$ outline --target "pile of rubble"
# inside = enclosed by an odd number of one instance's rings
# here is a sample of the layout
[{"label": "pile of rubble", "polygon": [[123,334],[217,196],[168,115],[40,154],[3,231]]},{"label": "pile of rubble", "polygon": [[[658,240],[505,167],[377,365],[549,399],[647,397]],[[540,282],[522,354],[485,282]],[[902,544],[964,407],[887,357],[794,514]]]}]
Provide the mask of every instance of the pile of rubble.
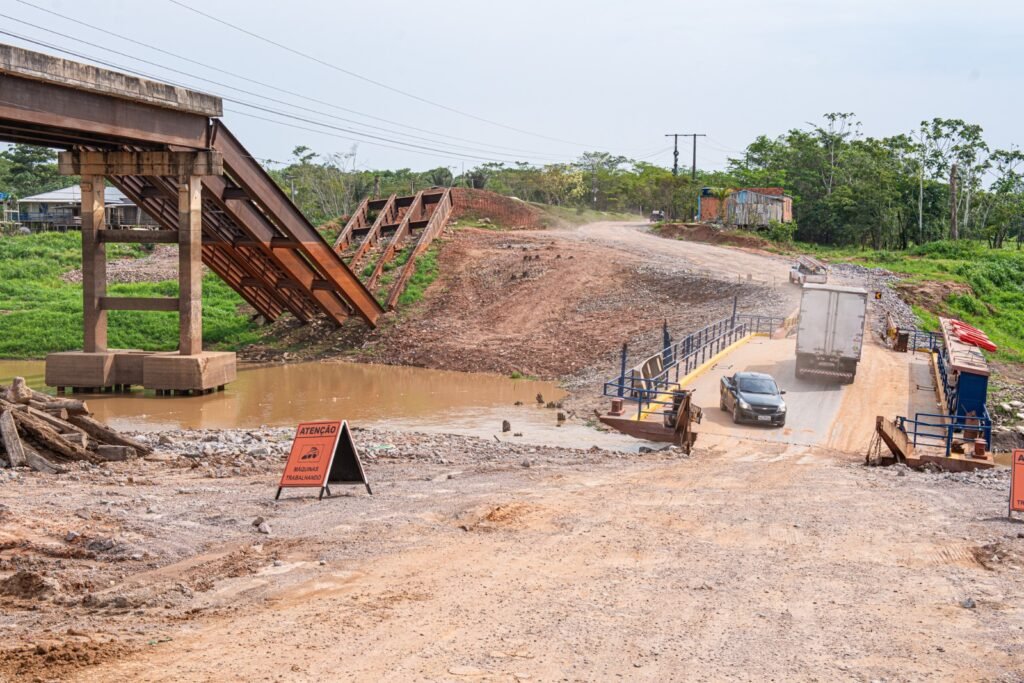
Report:
[{"label": "pile of rubble", "polygon": [[0,466],[13,467],[28,467],[36,471],[51,473],[65,473],[67,463],[82,462],[97,464],[105,461],[124,460],[151,453],[149,447],[114,430],[102,423],[93,419],[85,401],[53,397],[31,389],[21,377],[16,377],[9,387],[0,387]]},{"label": "pile of rubble", "polygon": [[871,321],[873,333],[881,337],[885,336],[889,321],[900,329],[911,330],[917,328],[917,319],[911,308],[891,285],[900,281],[899,277],[890,271],[879,268],[868,268],[860,265],[848,263],[834,263],[829,266],[830,282],[835,284],[864,287],[873,297],[874,292],[881,292],[882,296],[880,300],[872,300],[874,314]]}]

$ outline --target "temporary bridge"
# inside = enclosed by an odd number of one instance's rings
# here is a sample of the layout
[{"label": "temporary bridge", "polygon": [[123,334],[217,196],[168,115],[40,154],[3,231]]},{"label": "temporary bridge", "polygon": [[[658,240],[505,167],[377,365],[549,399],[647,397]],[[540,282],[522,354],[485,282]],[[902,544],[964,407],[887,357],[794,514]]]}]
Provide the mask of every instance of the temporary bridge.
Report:
[{"label": "temporary bridge", "polygon": [[[322,315],[339,324],[354,314],[373,327],[385,310],[371,291],[385,267],[409,241],[417,256],[443,227],[451,207],[450,192],[419,193],[409,201],[392,197],[381,202],[364,202],[343,234],[344,244],[330,246],[224,124],[221,98],[7,45],[0,45],[0,140],[64,149],[59,162],[61,173],[81,176],[84,309],[84,352],[52,354],[47,359],[47,384],[82,389],[115,389],[138,384],[162,392],[207,392],[235,378],[235,354],[203,352],[201,305],[202,263],[209,267],[259,313],[272,321],[287,312],[303,323]],[[106,294],[106,244],[110,243],[166,243],[179,245],[179,296],[174,298],[111,297]],[[107,349],[107,312],[111,310],[178,311],[180,320],[179,350],[176,355]],[[104,185],[109,180],[161,224],[161,230],[108,230],[104,224]],[[360,261],[351,253],[348,264],[342,255],[359,236],[359,258],[388,238],[367,287],[349,266]],[[389,292],[387,301],[393,305],[411,274],[414,255],[410,254]]]}]

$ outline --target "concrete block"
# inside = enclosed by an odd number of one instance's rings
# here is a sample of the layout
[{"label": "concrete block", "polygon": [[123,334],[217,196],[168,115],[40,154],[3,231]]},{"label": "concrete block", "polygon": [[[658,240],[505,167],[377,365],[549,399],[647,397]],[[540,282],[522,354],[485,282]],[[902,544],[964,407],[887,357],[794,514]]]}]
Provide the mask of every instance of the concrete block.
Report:
[{"label": "concrete block", "polygon": [[186,357],[175,353],[145,355],[143,362],[143,385],[146,389],[183,391],[212,389],[234,381],[236,377],[236,354],[232,352],[206,352]]},{"label": "concrete block", "polygon": [[111,351],[93,353],[75,352],[65,352],[48,354],[45,367],[45,381],[48,386],[83,387],[102,387],[110,385],[115,352]]}]

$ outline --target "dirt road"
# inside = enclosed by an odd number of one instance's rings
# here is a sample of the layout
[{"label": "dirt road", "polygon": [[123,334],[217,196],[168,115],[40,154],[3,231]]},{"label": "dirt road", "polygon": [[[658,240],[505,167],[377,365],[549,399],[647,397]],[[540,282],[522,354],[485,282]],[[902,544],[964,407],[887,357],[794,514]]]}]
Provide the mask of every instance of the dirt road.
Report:
[{"label": "dirt road", "polygon": [[[646,464],[638,460],[498,471],[472,468],[450,478],[436,467],[376,472],[378,497],[343,498],[320,504],[295,499],[267,508],[276,535],[264,546],[261,538],[242,539],[241,547],[274,547],[276,560],[250,549],[251,571],[209,574],[206,592],[196,592],[187,614],[166,622],[152,607],[120,620],[144,625],[143,643],[126,656],[66,677],[80,681],[549,680],[1018,680],[1024,673],[1024,586],[1019,526],[1004,521],[1005,492],[918,473],[863,469],[847,457],[808,450],[798,454],[771,448],[704,452],[689,460]],[[241,546],[235,540],[211,544],[203,555],[136,580],[183,580]],[[218,482],[237,514],[252,511],[272,493],[271,480]],[[104,624],[94,613],[78,623]]]},{"label": "dirt road", "polygon": [[[565,235],[603,244],[619,250],[657,261],[672,261],[678,264],[685,264],[690,268],[710,271],[714,273],[745,278],[749,275],[757,279],[769,278],[780,287],[788,283],[790,260],[764,252],[724,247],[698,242],[669,240],[650,233],[647,223],[599,222],[584,225],[577,229],[565,231]],[[794,287],[785,287],[794,302],[798,301],[798,289]]]}]

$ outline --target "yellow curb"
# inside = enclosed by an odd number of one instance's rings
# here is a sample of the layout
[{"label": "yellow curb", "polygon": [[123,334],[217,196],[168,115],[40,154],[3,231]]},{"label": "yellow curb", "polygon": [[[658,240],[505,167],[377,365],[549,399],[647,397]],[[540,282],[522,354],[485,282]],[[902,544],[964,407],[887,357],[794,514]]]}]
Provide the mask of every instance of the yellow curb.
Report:
[{"label": "yellow curb", "polygon": [[706,361],[700,366],[679,381],[679,386],[682,387],[692,382],[710,369],[718,362],[732,352],[752,339],[756,335],[750,334],[730,345],[711,358]]},{"label": "yellow curb", "polygon": [[[754,334],[749,334],[728,346],[696,368],[678,382],[677,386],[681,388],[690,383],[709,370],[718,362],[726,356],[758,335]],[[671,392],[666,392],[655,397],[652,403],[667,403],[671,398]],[[643,417],[652,414],[660,414],[661,407],[654,409],[645,409],[641,412]]]}]

